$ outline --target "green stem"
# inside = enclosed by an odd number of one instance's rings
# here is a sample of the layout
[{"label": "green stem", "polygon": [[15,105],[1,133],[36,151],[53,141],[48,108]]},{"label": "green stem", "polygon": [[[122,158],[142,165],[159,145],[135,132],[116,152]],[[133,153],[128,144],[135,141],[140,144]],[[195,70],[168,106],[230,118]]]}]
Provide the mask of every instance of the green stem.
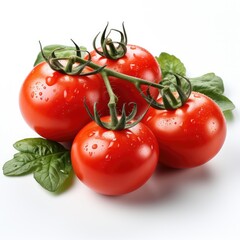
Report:
[{"label": "green stem", "polygon": [[[112,76],[118,78],[120,78],[124,80],[128,81],[132,83],[136,86],[139,87],[137,86],[143,85],[155,87],[159,89],[163,89],[165,87],[158,83],[156,83],[150,82],[143,79],[131,76],[121,73],[118,72],[110,69],[106,67],[100,72],[108,75],[106,76]],[[103,66],[101,66],[92,62],[89,62],[88,66],[94,69],[95,70]],[[76,62],[82,63],[86,63],[86,60],[78,57],[76,55]]]},{"label": "green stem", "polygon": [[112,39],[108,38],[106,40],[106,45],[109,46],[110,51],[110,55],[114,56],[118,55],[118,53],[112,41]]},{"label": "green stem", "polygon": [[65,67],[65,71],[67,72],[71,72],[72,71],[72,67],[74,63],[74,58],[69,58],[67,62],[67,65]]},{"label": "green stem", "polygon": [[[67,68],[71,68],[73,63],[79,63],[81,68],[77,69],[72,75],[76,73],[81,75],[81,73],[84,67],[87,66],[93,69],[93,70],[90,74],[100,73],[102,76],[106,85],[110,98],[109,104],[108,104],[110,111],[110,116],[111,114],[113,125],[118,121],[116,111],[117,96],[113,92],[108,78],[111,76],[130,82],[135,85],[137,89],[142,95],[145,100],[153,107],[159,109],[175,109],[183,105],[189,97],[191,92],[191,85],[190,81],[186,78],[182,77],[187,83],[190,87],[187,89],[183,89],[181,86],[181,82],[179,76],[176,74],[172,74],[176,77],[177,84],[175,84],[171,81],[166,79],[167,84],[150,82],[146,80],[139,78],[120,73],[111,69],[107,68],[107,66],[101,66],[97,64],[92,62],[89,55],[89,60],[83,59],[78,56],[74,56],[67,58],[52,58],[51,61],[56,61],[59,65],[53,66],[55,70],[56,67],[58,68],[67,74],[71,74],[63,70],[61,66],[59,68],[60,60],[68,60]],[[165,99],[164,104],[160,104],[154,100],[151,96],[149,89],[147,90],[146,94],[142,92],[141,86],[145,86],[157,88],[161,94],[164,99]],[[175,97],[171,91],[178,91],[179,96]]]},{"label": "green stem", "polygon": [[116,95],[115,95],[113,91],[110,83],[108,77],[107,73],[104,71],[102,71],[101,74],[103,79],[109,95],[109,101],[108,105],[111,118],[111,124],[112,126],[116,126],[118,124],[118,120],[117,115],[116,106],[118,99]]}]

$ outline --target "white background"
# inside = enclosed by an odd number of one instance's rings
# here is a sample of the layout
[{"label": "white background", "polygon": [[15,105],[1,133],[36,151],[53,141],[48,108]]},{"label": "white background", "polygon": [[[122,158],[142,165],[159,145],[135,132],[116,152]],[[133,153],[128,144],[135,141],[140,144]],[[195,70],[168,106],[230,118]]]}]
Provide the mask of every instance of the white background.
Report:
[{"label": "white background", "polygon": [[225,85],[225,94],[237,105],[232,117],[228,122],[228,134],[223,148],[215,158],[203,166],[189,170],[162,172],[155,174],[147,184],[136,192],[120,197],[104,197],[93,192],[82,184],[76,178],[72,179],[67,190],[59,194],[53,194],[46,191],[37,184],[31,175],[17,178],[6,177],[0,172],[0,238],[4,240],[56,239],[117,240],[153,239],[176,240],[240,239],[240,146],[239,142],[240,122],[239,108],[240,104],[239,84],[240,80],[240,0],[207,0],[195,1],[179,0],[158,1],[154,0],[138,1],[102,1],[44,0],[38,1],[10,0],[0,2],[0,104],[1,117],[0,130],[0,167],[15,154],[12,144],[20,139],[37,136],[26,124],[23,120],[18,107],[18,97],[20,86],[31,69],[36,56],[39,51],[39,39],[44,46],[55,43],[69,45],[71,39],[91,50],[93,37],[104,28],[108,20],[111,27],[121,29],[121,25],[124,20],[128,36],[129,42],[146,48],[155,56],[164,51],[176,55],[185,63],[189,76],[193,77],[210,72],[214,72],[223,78]]}]

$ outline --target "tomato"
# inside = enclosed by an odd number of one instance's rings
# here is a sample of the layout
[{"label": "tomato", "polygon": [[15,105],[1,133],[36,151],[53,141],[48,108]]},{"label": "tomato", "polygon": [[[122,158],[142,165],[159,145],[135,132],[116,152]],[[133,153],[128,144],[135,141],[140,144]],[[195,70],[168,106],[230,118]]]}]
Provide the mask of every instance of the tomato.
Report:
[{"label": "tomato", "polygon": [[[158,144],[156,138],[148,127],[142,123],[140,123],[128,129],[117,131],[109,130],[99,127],[94,121],[82,128],[74,140],[71,150],[71,158],[74,171],[79,179],[90,188],[99,193],[106,195],[121,195],[135,190],[144,184],[148,180],[155,170],[158,161],[159,153]],[[106,121],[106,117],[102,119]]]},{"label": "tomato", "polygon": [[107,100],[105,87],[102,79],[98,75],[80,76],[71,76],[57,72],[52,70],[46,62],[42,62],[35,67],[29,74],[22,85],[20,92],[20,109],[23,116],[27,123],[40,135],[45,138],[60,142],[72,141],[81,128],[92,120],[91,119],[85,109],[83,102],[84,97],[90,109],[92,109],[95,102],[98,102],[98,110],[104,114],[105,109],[107,105]]},{"label": "tomato", "polygon": [[143,121],[153,132],[157,138],[159,143],[159,148],[161,152],[160,162],[170,167],[177,168],[186,168],[195,167],[204,164],[215,156],[221,148],[224,142],[226,134],[226,124],[225,119],[220,109],[216,103],[208,97],[199,93],[193,92],[187,102],[181,107],[175,110],[158,110],[151,108],[143,119]]},{"label": "tomato", "polygon": [[[128,75],[146,80],[150,82],[159,83],[162,77],[161,72],[159,65],[154,56],[145,49],[141,47],[134,45],[127,44],[127,51],[124,57],[116,60],[109,59],[98,54],[95,50],[90,53],[92,62],[102,66],[106,65],[106,67],[118,72]],[[114,91],[118,98],[118,108],[120,112],[124,103],[136,102],[138,105],[138,116],[144,113],[148,107],[147,103],[133,84],[125,80],[119,79],[115,77],[109,77],[110,82]],[[150,88],[150,91],[153,97],[158,97],[158,90],[155,88]],[[146,92],[147,86],[143,86],[141,91]]]}]

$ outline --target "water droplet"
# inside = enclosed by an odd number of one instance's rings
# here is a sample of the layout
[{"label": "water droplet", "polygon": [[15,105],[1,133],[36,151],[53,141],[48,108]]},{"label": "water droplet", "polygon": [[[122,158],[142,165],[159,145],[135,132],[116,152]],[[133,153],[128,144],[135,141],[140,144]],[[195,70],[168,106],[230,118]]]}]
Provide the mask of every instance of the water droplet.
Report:
[{"label": "water droplet", "polygon": [[50,76],[46,77],[45,81],[46,79],[46,84],[49,86],[51,86],[55,84],[56,82],[56,78],[54,77],[53,77]]},{"label": "water droplet", "polygon": [[72,93],[66,90],[64,90],[63,95],[66,101],[69,102],[73,99],[75,98],[75,96],[71,94]]},{"label": "water droplet", "polygon": [[95,132],[92,132],[87,136],[91,137],[95,135]]},{"label": "water droplet", "polygon": [[98,145],[97,144],[93,144],[92,147],[92,149],[97,149]]},{"label": "water droplet", "polygon": [[196,98],[201,98],[201,96],[197,93],[196,92],[193,96]]},{"label": "water droplet", "polygon": [[75,88],[74,91],[75,94],[78,94],[79,93],[79,89]]},{"label": "water droplet", "polygon": [[115,144],[113,143],[115,142],[111,141],[108,147],[109,148],[110,148]]},{"label": "water droplet", "polygon": [[130,64],[130,69],[132,70],[135,66],[135,64]]},{"label": "water droplet", "polygon": [[65,99],[66,98],[67,98],[68,95],[67,90],[64,90],[63,94]]},{"label": "water droplet", "polygon": [[48,102],[49,100],[48,96],[46,99],[45,97],[45,101]]},{"label": "water droplet", "polygon": [[41,92],[39,92],[39,96],[42,96],[43,93]]},{"label": "water droplet", "polygon": [[89,155],[92,156],[93,154],[93,152],[89,152]]},{"label": "water droplet", "polygon": [[191,123],[195,124],[195,119],[191,119],[190,121]]},{"label": "water droplet", "polygon": [[35,94],[32,90],[31,95],[31,97],[34,98]]}]

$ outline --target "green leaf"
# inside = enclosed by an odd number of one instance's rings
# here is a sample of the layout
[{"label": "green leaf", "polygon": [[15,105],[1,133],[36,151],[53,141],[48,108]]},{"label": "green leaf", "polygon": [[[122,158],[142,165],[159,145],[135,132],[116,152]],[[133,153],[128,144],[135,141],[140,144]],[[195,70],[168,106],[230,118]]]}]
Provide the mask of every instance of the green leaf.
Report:
[{"label": "green leaf", "polygon": [[[75,46],[67,46],[63,45],[56,44],[52,45],[48,45],[43,48],[43,51],[46,57],[50,57],[49,56],[54,50],[59,49],[56,52],[57,57],[68,57],[74,55],[76,55],[76,50]],[[41,51],[40,51],[34,63],[34,67],[35,66],[40,63],[44,61],[46,61],[45,60],[42,55]],[[80,46],[80,50],[85,51],[86,51],[86,48],[82,46]],[[83,56],[81,57],[84,57],[84,53]]]},{"label": "green leaf", "polygon": [[[222,79],[218,76],[213,73],[207,73],[202,76],[193,78],[189,78],[190,81],[192,86],[192,90],[198,92],[205,94],[217,103],[223,112],[232,111],[235,107],[232,101],[225,96],[224,95],[224,84]],[[171,76],[167,76],[168,72],[170,72],[184,76],[186,75],[186,69],[183,63],[176,57],[167,53],[163,52],[157,57],[156,58],[159,64],[162,71],[163,77],[164,78],[169,77],[167,78],[171,78]],[[186,87],[183,83],[182,87]]]},{"label": "green leaf", "polygon": [[72,168],[71,165],[69,152],[64,152],[66,153],[59,152],[61,153],[56,153],[42,158],[41,160],[42,162],[42,166],[39,170],[34,172],[34,177],[36,180],[41,186],[49,191],[54,192],[59,189],[68,178]]},{"label": "green leaf", "polygon": [[62,145],[56,142],[40,138],[28,138],[16,142],[13,147],[20,152],[15,154],[13,158],[5,163],[3,167],[3,171],[4,175],[9,176],[19,176],[30,173],[33,173],[36,180],[41,186],[49,191],[55,192],[60,189],[63,184],[70,176],[72,169],[69,150],[65,149]]},{"label": "green leaf", "polygon": [[36,157],[34,155],[27,153],[19,153],[15,154],[13,159],[6,162],[3,167],[3,171],[4,175],[9,176],[18,176],[26,174],[31,172],[39,166],[39,162],[37,160],[36,162]]},{"label": "green leaf", "polygon": [[189,78],[190,81],[192,85],[192,90],[198,92],[205,94],[217,103],[223,112],[226,111],[232,111],[235,107],[232,101],[225,96],[223,95],[224,91],[224,87],[223,80],[219,77],[214,74],[214,73],[209,73],[202,76],[194,78]]},{"label": "green leaf", "polygon": [[223,81],[219,76],[217,76],[213,73],[207,73],[202,76],[194,78],[189,78],[190,81],[192,85],[192,89],[195,91],[203,93],[207,92],[211,92],[211,91],[216,93],[223,94],[224,90],[224,86]]},{"label": "green leaf", "polygon": [[204,91],[205,96],[206,95],[216,102],[224,113],[226,111],[230,111],[234,110],[235,106],[232,101],[222,94],[217,93],[210,90],[211,91]]},{"label": "green leaf", "polygon": [[53,141],[44,139],[42,138],[29,138],[25,139],[18,141],[13,145],[15,149],[21,152],[25,153],[29,153],[33,154],[37,156],[43,156],[54,153],[64,151],[65,149],[62,145]]},{"label": "green leaf", "polygon": [[165,52],[163,52],[158,56],[160,57],[156,57],[157,60],[160,66],[162,72],[163,78],[165,78],[169,72],[179,74],[183,76],[187,75],[186,74],[186,69],[184,65],[178,58],[173,55],[171,55]]}]

